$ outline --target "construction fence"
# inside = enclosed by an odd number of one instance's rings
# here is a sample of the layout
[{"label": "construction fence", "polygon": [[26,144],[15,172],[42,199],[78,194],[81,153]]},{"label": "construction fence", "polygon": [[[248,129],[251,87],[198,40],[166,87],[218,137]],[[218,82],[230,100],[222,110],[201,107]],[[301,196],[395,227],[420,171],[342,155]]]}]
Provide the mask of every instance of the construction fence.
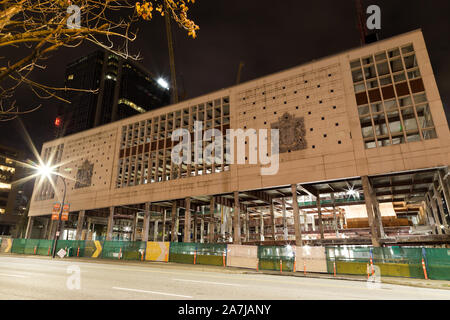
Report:
[{"label": "construction fence", "polygon": [[[63,249],[66,257],[84,257],[106,259],[151,261],[235,267],[262,270],[269,270],[283,272],[300,272],[359,275],[367,275],[376,271],[382,276],[390,276],[442,280],[450,280],[450,249],[440,248],[421,248],[387,247],[382,248],[347,246],[338,247],[282,246],[257,246],[170,242],[93,241],[59,240],[57,244],[56,253]],[[53,248],[53,240],[33,239],[14,239],[0,237],[0,253],[10,253],[32,255],[51,256]]]}]

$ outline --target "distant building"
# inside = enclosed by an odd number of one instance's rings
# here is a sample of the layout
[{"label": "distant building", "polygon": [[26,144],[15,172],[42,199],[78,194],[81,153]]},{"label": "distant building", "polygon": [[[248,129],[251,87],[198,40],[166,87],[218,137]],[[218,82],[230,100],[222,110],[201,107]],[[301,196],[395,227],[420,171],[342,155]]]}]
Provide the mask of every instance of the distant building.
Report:
[{"label": "distant building", "polygon": [[164,106],[170,103],[170,90],[160,85],[154,76],[137,63],[122,58],[114,54],[104,51],[96,51],[67,65],[65,76],[65,86],[70,88],[94,90],[98,89],[97,93],[73,91],[69,91],[65,94],[65,98],[72,103],[62,105],[55,120],[56,137],[69,135],[122,119]]},{"label": "distant building", "polygon": [[18,165],[17,161],[24,161],[24,154],[17,150],[4,146],[0,146],[0,235],[15,235],[17,225],[26,212],[28,203],[28,199],[24,194],[22,189],[23,185],[14,186],[13,182],[23,177],[25,173],[25,169],[21,166]]}]

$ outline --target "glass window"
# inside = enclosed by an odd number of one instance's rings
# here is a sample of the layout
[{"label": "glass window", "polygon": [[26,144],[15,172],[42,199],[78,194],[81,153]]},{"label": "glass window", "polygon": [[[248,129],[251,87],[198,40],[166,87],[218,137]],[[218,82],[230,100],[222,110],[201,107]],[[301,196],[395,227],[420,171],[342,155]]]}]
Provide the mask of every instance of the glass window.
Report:
[{"label": "glass window", "polygon": [[402,82],[400,81],[405,81],[406,79],[405,73],[403,72],[400,73],[395,75],[394,74],[394,79],[395,83]]},{"label": "glass window", "polygon": [[373,80],[368,82],[367,81],[368,89],[377,88],[378,86],[378,82],[377,80]]},{"label": "glass window", "polygon": [[427,98],[425,93],[421,93],[423,94],[418,94],[414,95],[414,100],[415,104],[418,104],[423,103],[427,101]]},{"label": "glass window", "polygon": [[383,62],[378,64],[377,63],[377,68],[379,76],[389,74],[389,68],[387,62]]},{"label": "glass window", "polygon": [[387,77],[380,78],[380,85],[382,86],[387,85],[392,83],[392,81],[391,76],[387,76]]},{"label": "glass window", "polygon": [[362,105],[364,106],[360,106],[358,109],[358,112],[360,116],[363,115],[369,114],[369,106],[367,105]]},{"label": "glass window", "polygon": [[386,111],[393,110],[397,110],[397,104],[396,100],[389,100],[384,102],[386,110]]},{"label": "glass window", "polygon": [[415,132],[407,133],[407,142],[410,142],[421,141],[420,135],[419,135],[418,131]]},{"label": "glass window", "polygon": [[367,56],[369,57],[362,58],[362,61],[363,65],[367,65],[368,64],[373,63],[373,59],[372,56]]},{"label": "glass window", "polygon": [[403,130],[402,131],[402,126],[399,117],[399,113],[398,111],[394,111],[387,114],[389,123],[389,129],[392,135],[397,133],[401,133]]},{"label": "glass window", "polygon": [[425,140],[427,140],[437,138],[437,135],[435,130],[433,129],[429,129],[431,130],[426,130],[422,131],[423,136]]},{"label": "glass window", "polygon": [[400,55],[400,53],[399,49],[393,49],[389,51],[388,50],[388,54],[389,58],[392,58]]},{"label": "glass window", "polygon": [[434,127],[434,123],[433,122],[432,117],[429,106],[428,104],[424,104],[426,105],[416,106],[417,116],[418,114],[418,120],[421,128],[429,128]]},{"label": "glass window", "polygon": [[364,83],[362,83],[354,85],[355,90],[355,94],[356,93],[360,92],[365,91],[365,87]]},{"label": "glass window", "polygon": [[392,72],[397,72],[403,70],[403,66],[402,62],[400,58],[396,58],[398,59],[395,59],[390,62],[391,66]]},{"label": "glass window", "polygon": [[355,82],[359,82],[363,80],[362,70],[361,69],[357,69],[357,70],[352,71],[352,75],[354,83]]},{"label": "glass window", "polygon": [[403,107],[408,106],[412,104],[412,100],[411,96],[407,96],[399,99],[399,103],[400,107]]},{"label": "glass window", "polygon": [[372,109],[372,113],[376,113],[383,112],[383,108],[382,103],[376,103],[371,105]]},{"label": "glass window", "polygon": [[402,48],[402,53],[405,55],[406,54],[414,51],[412,43],[411,45],[406,46]]},{"label": "glass window", "polygon": [[386,53],[384,52],[379,52],[381,53],[377,53],[375,56],[375,60],[377,61],[381,61],[386,59]]},{"label": "glass window", "polygon": [[408,72],[408,77],[411,81],[411,79],[419,78],[421,75],[419,69],[415,69],[417,70],[409,71]]},{"label": "glass window", "polygon": [[376,73],[375,68],[373,65],[369,67],[365,67],[364,70],[365,75],[366,79],[371,79],[376,77]]},{"label": "glass window", "polygon": [[405,139],[403,135],[396,135],[398,136],[393,136],[392,139],[392,144],[394,145],[401,144],[405,143]]},{"label": "glass window", "polygon": [[418,66],[415,54],[413,54],[409,56],[404,58],[405,64],[406,69],[410,69]]}]

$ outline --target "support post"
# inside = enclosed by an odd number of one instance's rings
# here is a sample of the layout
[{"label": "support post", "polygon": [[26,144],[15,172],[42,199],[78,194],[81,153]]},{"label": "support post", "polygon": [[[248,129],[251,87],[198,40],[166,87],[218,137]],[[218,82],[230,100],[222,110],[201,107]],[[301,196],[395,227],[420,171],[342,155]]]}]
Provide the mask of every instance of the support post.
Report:
[{"label": "support post", "polygon": [[143,224],[143,228],[141,237],[141,241],[146,242],[148,242],[149,231],[150,219],[150,207],[151,203],[147,202],[146,204],[145,202],[145,208]]},{"label": "support post", "polygon": [[442,230],[440,227],[440,222],[438,216],[436,205],[433,199],[428,192],[425,196],[426,201],[428,209],[429,208],[431,208],[431,211],[433,215],[434,223],[434,232],[436,234],[442,234]]},{"label": "support post", "polygon": [[322,216],[321,207],[320,193],[317,192],[316,197],[316,202],[318,213],[319,223],[320,239],[323,240],[324,240],[324,229]]},{"label": "support post", "polygon": [[249,213],[247,208],[245,215],[246,223],[246,231],[245,238],[247,243],[250,239],[250,232],[249,228],[250,230],[249,221]]},{"label": "support post", "polygon": [[32,232],[34,221],[34,217],[30,216],[29,215],[28,220],[26,231],[25,237],[26,239],[30,239]]},{"label": "support post", "polygon": [[335,197],[334,193],[331,193],[332,207],[333,213],[333,217],[334,227],[336,235],[337,236],[339,235],[338,226],[338,224],[336,212]]},{"label": "support post", "polygon": [[274,207],[273,202],[271,199],[270,208],[271,221],[272,237],[273,241],[277,240],[276,239],[275,237],[276,233],[276,225],[275,220]]},{"label": "support post", "polygon": [[115,208],[113,206],[109,208],[110,213],[108,218],[107,229],[107,234],[106,239],[107,241],[111,241],[112,240],[112,236],[114,223],[114,212]]},{"label": "support post", "polygon": [[214,235],[215,229],[215,216],[214,218],[215,210],[215,199],[213,195],[210,200],[210,208],[209,206],[210,214],[210,219],[208,225],[209,237],[209,243],[213,243],[214,242],[215,234]]},{"label": "support post", "polygon": [[176,201],[173,201],[172,205],[171,218],[171,242],[177,242],[178,236],[177,220],[178,220],[177,210],[177,206]]},{"label": "support post", "polygon": [[162,228],[162,242],[165,242],[166,226],[166,211],[167,210],[163,209],[163,213]]},{"label": "support post", "polygon": [[76,240],[81,240],[81,237],[84,223],[85,211],[86,210],[81,210],[80,212],[79,210],[78,217],[76,233]]},{"label": "support post", "polygon": [[372,200],[370,189],[368,176],[362,176],[361,178],[364,195],[369,225],[371,229],[371,233],[372,245],[375,247],[380,247],[379,235],[378,235],[375,216],[374,215]]},{"label": "support post", "polygon": [[203,215],[202,216],[200,220],[200,243],[204,243],[204,227],[205,227]]},{"label": "support post", "polygon": [[233,223],[234,227],[233,238],[233,243],[236,244],[241,244],[241,234],[240,213],[239,192],[235,190],[234,195],[234,216]]},{"label": "support post", "polygon": [[156,242],[158,241],[158,225],[159,221],[157,219],[154,221],[153,236],[153,241]]},{"label": "support post", "polygon": [[191,200],[188,196],[185,200],[185,212],[184,231],[184,242],[186,243],[190,243],[191,241],[191,219],[190,208]]},{"label": "support post", "polygon": [[291,186],[293,206],[294,224],[295,233],[296,245],[299,246],[303,246],[302,233],[300,224],[299,213],[299,209],[297,197],[297,186],[296,184],[292,184]]},{"label": "support post", "polygon": [[261,212],[260,215],[260,241],[265,241],[265,232],[264,219],[263,212]]},{"label": "support post", "polygon": [[286,207],[286,202],[284,196],[282,199],[282,206],[283,224],[283,238],[285,241],[288,240],[288,228],[287,224]]},{"label": "support post", "polygon": [[446,183],[445,174],[443,170],[441,169],[442,170],[438,170],[438,173],[439,183],[443,192],[447,210],[447,211],[450,215],[450,191],[448,187],[448,183]]},{"label": "support post", "polygon": [[435,183],[432,184],[434,196],[438,205],[441,220],[444,227],[443,232],[444,233],[446,234],[449,233],[448,227],[449,227],[447,222],[444,210],[444,207],[441,195],[440,194],[434,184]]},{"label": "support post", "polygon": [[198,231],[197,214],[198,209],[196,206],[196,208],[193,212],[194,217],[193,218],[193,241],[195,244],[198,240]]}]

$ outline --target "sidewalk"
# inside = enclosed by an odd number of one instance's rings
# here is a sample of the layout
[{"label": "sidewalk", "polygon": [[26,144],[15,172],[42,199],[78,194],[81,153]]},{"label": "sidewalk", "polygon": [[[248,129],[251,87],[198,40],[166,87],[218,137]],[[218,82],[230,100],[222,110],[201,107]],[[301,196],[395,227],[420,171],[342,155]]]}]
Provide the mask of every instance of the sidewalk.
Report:
[{"label": "sidewalk", "polygon": [[[335,278],[333,274],[321,273],[306,273],[306,275],[302,272],[286,272],[280,273],[279,271],[261,270],[257,271],[255,270],[242,268],[217,266],[184,264],[168,262],[142,261],[119,260],[107,259],[101,259],[68,257],[63,259],[65,261],[103,264],[135,266],[149,268],[159,268],[183,270],[192,270],[204,272],[218,272],[236,274],[272,275],[281,276],[291,276],[309,278],[355,281],[367,282],[367,276],[337,274]],[[408,278],[381,276],[381,283],[397,285],[418,287],[436,289],[450,290],[450,281],[438,280],[431,280]],[[24,255],[18,254],[0,253],[0,257],[4,256],[20,258],[26,258],[46,260],[51,260],[51,257],[34,255]],[[61,260],[58,256],[55,260]]]}]

